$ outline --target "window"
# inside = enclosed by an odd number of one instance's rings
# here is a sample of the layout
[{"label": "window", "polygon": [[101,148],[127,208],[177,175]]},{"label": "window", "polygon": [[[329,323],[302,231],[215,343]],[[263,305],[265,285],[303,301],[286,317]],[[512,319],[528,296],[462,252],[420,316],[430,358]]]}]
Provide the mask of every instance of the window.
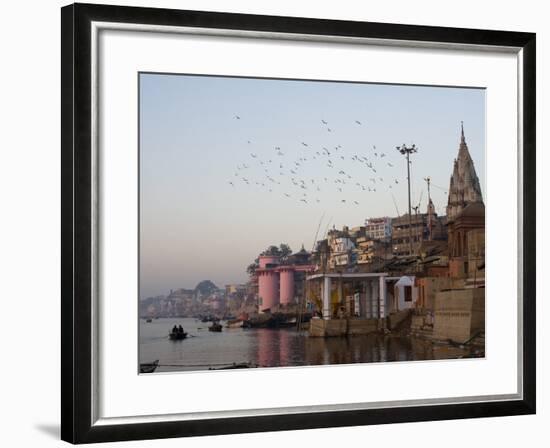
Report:
[{"label": "window", "polygon": [[410,286],[405,286],[404,289],[404,301],[407,302],[412,302],[412,287]]}]

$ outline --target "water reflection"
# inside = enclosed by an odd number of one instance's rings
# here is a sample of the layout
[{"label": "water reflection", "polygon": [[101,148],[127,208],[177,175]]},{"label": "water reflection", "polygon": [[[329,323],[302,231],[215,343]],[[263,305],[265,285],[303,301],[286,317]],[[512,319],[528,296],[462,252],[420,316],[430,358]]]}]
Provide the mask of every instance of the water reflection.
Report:
[{"label": "water reflection", "polygon": [[[202,370],[210,368],[217,368],[235,363],[248,363],[261,367],[270,367],[403,361],[458,358],[469,354],[465,350],[447,346],[437,346],[423,339],[376,334],[361,336],[322,338],[309,337],[304,331],[300,333],[293,329],[223,329],[222,333],[208,332],[207,324],[191,319],[157,319],[150,323],[140,322],[140,362],[149,362],[158,359],[160,366],[156,371]],[[176,323],[181,323],[189,334],[189,338],[182,341],[169,341],[167,332]]]}]

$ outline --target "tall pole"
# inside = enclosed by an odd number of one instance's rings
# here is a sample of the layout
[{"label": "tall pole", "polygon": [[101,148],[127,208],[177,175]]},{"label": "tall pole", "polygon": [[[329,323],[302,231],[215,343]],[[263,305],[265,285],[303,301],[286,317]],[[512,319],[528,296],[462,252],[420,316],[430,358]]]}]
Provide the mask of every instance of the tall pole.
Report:
[{"label": "tall pole", "polygon": [[430,188],[431,179],[429,176],[423,179],[427,182],[428,196],[428,201],[432,200],[431,199]]},{"label": "tall pole", "polygon": [[427,182],[428,196],[428,220],[429,238],[430,242],[432,239],[432,219],[430,207],[431,201],[430,187],[431,179],[429,176],[423,179]]},{"label": "tall pole", "polygon": [[413,251],[412,238],[411,201],[411,196],[410,173],[410,154],[417,152],[417,148],[414,144],[410,147],[406,147],[404,143],[401,147],[397,146],[396,148],[401,154],[406,155],[407,165],[407,170],[408,192],[408,199],[409,233],[409,255],[412,255]]}]

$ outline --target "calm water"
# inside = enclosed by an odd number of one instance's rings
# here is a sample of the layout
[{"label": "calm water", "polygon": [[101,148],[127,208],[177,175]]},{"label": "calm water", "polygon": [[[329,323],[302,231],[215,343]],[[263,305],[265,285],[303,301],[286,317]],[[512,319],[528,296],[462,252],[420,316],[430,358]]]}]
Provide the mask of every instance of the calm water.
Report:
[{"label": "calm water", "polygon": [[[211,323],[203,323],[192,318],[184,318],[164,319],[160,318],[148,323],[140,319],[140,362],[150,362],[158,359],[160,365],[156,372],[169,371],[201,370],[229,365],[233,363],[248,363],[260,367],[297,366],[310,365],[337,364],[458,358],[468,352],[457,348],[445,346],[437,346],[428,341],[416,338],[406,338],[392,335],[388,336],[374,334],[363,336],[324,338],[309,338],[306,332],[298,332],[294,329],[229,329],[224,327],[221,333],[211,332],[206,329]],[[174,324],[181,325],[189,335],[187,339],[175,341],[169,340],[168,334]]]}]

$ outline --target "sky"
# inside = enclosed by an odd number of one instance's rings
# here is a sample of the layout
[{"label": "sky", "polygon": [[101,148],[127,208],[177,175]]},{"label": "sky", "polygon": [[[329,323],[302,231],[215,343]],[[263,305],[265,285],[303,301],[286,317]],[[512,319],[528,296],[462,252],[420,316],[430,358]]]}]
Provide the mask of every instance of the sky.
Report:
[{"label": "sky", "polygon": [[425,177],[431,177],[431,197],[438,214],[444,216],[450,177],[459,146],[461,120],[485,200],[485,91],[481,89],[335,82],[156,74],[141,73],[140,83],[140,298],[163,294],[177,288],[194,288],[199,281],[209,279],[219,286],[247,281],[246,268],[268,245],[289,244],[294,251],[312,249],[318,227],[320,240],[328,228],[364,225],[365,218],[402,215],[408,212],[406,158],[397,151],[396,146],[415,144],[419,151],[411,156],[411,202],[425,213],[428,199]]}]

